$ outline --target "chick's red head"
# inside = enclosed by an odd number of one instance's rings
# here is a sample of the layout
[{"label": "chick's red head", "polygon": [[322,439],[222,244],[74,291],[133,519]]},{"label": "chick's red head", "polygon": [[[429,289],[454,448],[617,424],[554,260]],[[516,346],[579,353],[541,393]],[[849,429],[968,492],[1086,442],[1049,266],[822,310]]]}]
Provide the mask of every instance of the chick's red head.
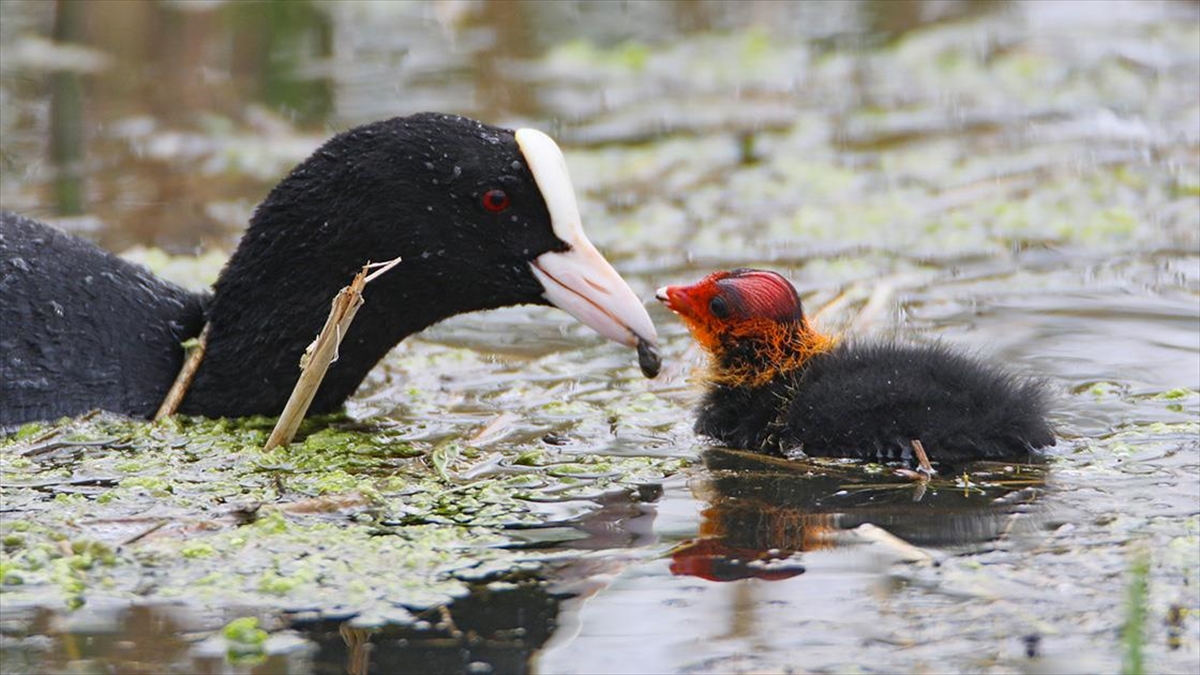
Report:
[{"label": "chick's red head", "polygon": [[709,351],[714,351],[726,337],[752,337],[775,331],[775,326],[799,323],[804,320],[801,302],[795,288],[779,274],[762,270],[738,269],[716,272],[691,285],[667,286],[658,290],[655,296],[683,319],[697,340]]},{"label": "chick's red head", "polygon": [[712,357],[712,379],[729,383],[761,384],[780,372],[798,367],[815,353],[828,350],[832,344],[832,339],[813,331],[804,315],[799,295],[791,283],[775,272],[751,269],[714,272],[692,285],[668,286],[658,289],[656,297],[682,318],[696,340]]}]

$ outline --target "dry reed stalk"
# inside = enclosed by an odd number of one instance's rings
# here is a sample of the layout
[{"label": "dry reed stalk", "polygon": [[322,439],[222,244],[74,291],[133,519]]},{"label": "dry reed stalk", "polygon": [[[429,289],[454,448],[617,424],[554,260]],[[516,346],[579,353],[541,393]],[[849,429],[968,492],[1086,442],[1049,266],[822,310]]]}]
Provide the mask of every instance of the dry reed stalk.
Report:
[{"label": "dry reed stalk", "polygon": [[[400,262],[400,257],[385,263],[367,263],[355,276],[349,285],[343,288],[332,301],[330,313],[322,330],[315,340],[310,344],[301,360],[302,372],[273,430],[264,447],[264,451],[289,444],[294,437],[331,363],[335,360],[340,343],[347,333],[356,313],[365,301],[362,294],[366,284],[388,271]],[[379,268],[371,273],[367,272],[373,268]]]},{"label": "dry reed stalk", "polygon": [[183,400],[206,353],[207,339],[209,332],[209,326],[207,322],[194,344],[189,349],[181,369],[159,408],[153,418],[154,422],[174,414]]},{"label": "dry reed stalk", "polygon": [[936,473],[932,466],[922,443],[918,438],[911,441],[912,448],[918,460],[921,469],[927,477]]}]

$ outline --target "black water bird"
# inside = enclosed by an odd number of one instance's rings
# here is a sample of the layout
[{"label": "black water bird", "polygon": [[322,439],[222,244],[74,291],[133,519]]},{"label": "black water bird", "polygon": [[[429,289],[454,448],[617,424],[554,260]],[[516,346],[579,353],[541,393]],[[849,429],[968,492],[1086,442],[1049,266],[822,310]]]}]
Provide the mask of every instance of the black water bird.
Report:
[{"label": "black water bird", "polygon": [[790,282],[775,272],[743,269],[713,273],[693,285],[663,287],[656,297],[679,315],[710,358],[695,431],[730,447],[775,454],[856,458],[913,463],[914,441],[919,441],[933,463],[953,464],[976,460],[1027,460],[1035,458],[1031,451],[1056,444],[1054,434],[1046,419],[1047,395],[1042,381],[1021,376],[940,345],[907,345],[892,341],[841,340],[815,331],[805,315],[797,292]]},{"label": "black water bird", "polygon": [[367,288],[364,304],[309,410],[321,413],[339,408],[383,355],[405,337],[455,314],[519,304],[557,305],[608,338],[639,349],[644,371],[652,376],[658,365],[655,330],[640,301],[585,236],[564,158],[554,141],[536,129],[506,130],[456,116],[426,113],[363,125],[333,137],[281,181],[258,206],[246,232],[209,294],[193,294],[82,240],[13,213],[0,213],[0,426],[100,409],[141,417],[153,415],[180,368],[184,352],[180,344],[209,327],[206,355],[179,412],[208,416],[278,415],[297,379],[299,358],[326,320],[331,299],[367,261],[403,260]]}]

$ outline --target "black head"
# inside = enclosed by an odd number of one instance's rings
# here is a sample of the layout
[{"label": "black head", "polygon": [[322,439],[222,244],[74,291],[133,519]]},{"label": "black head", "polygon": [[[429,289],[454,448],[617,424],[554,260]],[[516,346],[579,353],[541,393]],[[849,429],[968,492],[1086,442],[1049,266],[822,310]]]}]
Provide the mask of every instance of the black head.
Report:
[{"label": "black head", "polygon": [[528,262],[542,253],[568,247],[554,235],[548,210],[512,132],[452,115],[422,114],[363,125],[332,138],[277,186],[257,210],[249,230],[216,291],[231,278],[248,272],[241,265],[259,270],[281,268],[326,272],[346,282],[364,262],[403,258],[404,275],[436,283],[457,280],[443,289],[452,295],[441,300],[450,313],[540,300],[541,287],[530,271]]},{"label": "black head", "polygon": [[367,287],[364,305],[318,398],[317,405],[341,373],[344,378],[336,403],[348,396],[378,359],[405,336],[459,313],[526,303],[558,305],[609,338],[631,345],[655,342],[654,328],[639,300],[583,234],[574,195],[561,152],[548,136],[533,130],[506,130],[457,116],[427,113],[362,125],[332,138],[279,184],[255,212],[249,229],[218,281],[209,315],[211,322],[209,356],[201,373],[218,370],[222,352],[238,369],[267,358],[272,380],[285,373],[290,385],[298,356],[322,325],[330,300],[364,263],[403,258],[400,264]]}]

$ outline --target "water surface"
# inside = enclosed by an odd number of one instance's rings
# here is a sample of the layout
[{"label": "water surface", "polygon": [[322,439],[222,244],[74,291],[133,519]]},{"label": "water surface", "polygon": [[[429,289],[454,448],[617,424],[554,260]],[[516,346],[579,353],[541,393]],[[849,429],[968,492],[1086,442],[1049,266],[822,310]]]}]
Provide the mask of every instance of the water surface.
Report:
[{"label": "water surface", "polygon": [[[1193,2],[468,3],[48,3],[0,2],[0,200],[120,252],[143,246],[197,256],[171,260],[138,248],[128,254],[193,287],[209,283],[267,188],[332,133],[366,121],[429,109],[466,114],[502,124],[539,126],[562,140],[590,235],[644,298],[661,284],[689,282],[718,267],[770,266],[793,279],[825,329],[955,345],[1048,379],[1060,441],[1045,466],[988,465],[940,478],[923,491],[879,468],[840,463],[776,463],[710,447],[689,432],[700,355],[670,313],[651,308],[665,343],[664,374],[646,382],[628,354],[548,309],[520,308],[455,318],[403,343],[379,367],[329,432],[289,455],[260,456],[253,448],[263,430],[167,424],[136,433],[114,421],[68,425],[3,445],[3,670],[266,672],[1116,672],[1130,653],[1124,630],[1139,561],[1148,560],[1144,654],[1147,672],[1194,672],[1200,653],[1200,13]],[[257,617],[267,642],[226,628],[242,617]]]}]

